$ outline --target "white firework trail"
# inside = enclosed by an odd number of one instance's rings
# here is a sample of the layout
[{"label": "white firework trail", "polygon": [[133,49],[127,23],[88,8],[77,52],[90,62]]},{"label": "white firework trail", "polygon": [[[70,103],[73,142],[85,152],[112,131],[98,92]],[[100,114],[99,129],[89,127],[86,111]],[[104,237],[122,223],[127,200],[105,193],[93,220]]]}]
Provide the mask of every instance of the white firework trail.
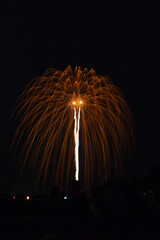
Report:
[{"label": "white firework trail", "polygon": [[77,114],[77,110],[75,106],[74,108],[74,118],[75,122],[74,126],[74,130],[75,146],[75,180],[77,180],[78,182],[79,178],[79,137],[80,121],[80,106],[78,109],[78,117]]}]

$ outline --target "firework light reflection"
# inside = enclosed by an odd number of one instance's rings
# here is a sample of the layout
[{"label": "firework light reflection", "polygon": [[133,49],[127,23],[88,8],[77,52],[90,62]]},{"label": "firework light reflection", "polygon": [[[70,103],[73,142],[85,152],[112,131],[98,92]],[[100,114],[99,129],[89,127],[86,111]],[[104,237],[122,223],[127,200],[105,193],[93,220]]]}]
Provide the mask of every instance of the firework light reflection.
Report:
[{"label": "firework light reflection", "polygon": [[[45,184],[49,169],[52,169],[52,182],[59,187],[67,189],[70,183],[74,178],[82,181],[84,186],[88,189],[92,187],[94,176],[97,176],[98,182],[103,183],[107,180],[111,166],[111,159],[113,161],[116,171],[121,170],[121,158],[124,152],[129,152],[132,146],[133,140],[132,118],[130,110],[119,88],[114,86],[110,78],[103,76],[98,76],[93,69],[88,71],[86,67],[83,71],[79,66],[74,70],[69,66],[63,72],[55,69],[49,69],[41,76],[31,81],[27,86],[17,101],[14,113],[20,120],[13,142],[14,150],[22,145],[21,153],[19,159],[22,163],[22,168],[26,167],[39,168],[38,172],[37,181],[43,178]],[[81,176],[79,173],[79,160],[81,164]],[[38,166],[38,159],[42,160]],[[79,137],[81,145],[79,145]],[[81,134],[79,136],[79,129]]]}]

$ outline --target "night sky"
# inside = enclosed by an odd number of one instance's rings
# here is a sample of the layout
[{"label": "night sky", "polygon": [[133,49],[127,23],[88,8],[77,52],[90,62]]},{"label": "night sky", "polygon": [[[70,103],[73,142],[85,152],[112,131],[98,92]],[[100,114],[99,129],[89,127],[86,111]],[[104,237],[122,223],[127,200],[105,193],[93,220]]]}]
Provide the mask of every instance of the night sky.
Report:
[{"label": "night sky", "polygon": [[2,19],[1,34],[2,41],[1,46],[1,98],[0,151],[0,193],[13,192],[16,188],[19,193],[27,181],[28,186],[32,185],[30,175],[25,176],[21,176],[15,162],[11,157],[10,146],[15,128],[14,120],[8,121],[12,112],[14,103],[27,84],[32,78],[42,75],[46,69],[52,67],[58,69],[63,70],[70,64],[73,68],[76,66],[86,67],[89,69],[94,68],[98,75],[106,75],[110,77],[115,85],[121,89],[130,108],[134,119],[134,130],[136,141],[136,148],[133,152],[132,156],[124,163],[124,175],[129,176],[143,176],[149,173],[151,168],[155,164],[159,164],[159,126],[160,122],[159,111],[159,107],[160,103],[159,99],[160,91],[159,87],[160,49],[160,30],[159,5],[155,5],[154,1],[136,1],[132,0],[128,1],[64,1],[59,0],[31,1],[13,1],[9,0],[4,2],[1,8],[1,15]]}]

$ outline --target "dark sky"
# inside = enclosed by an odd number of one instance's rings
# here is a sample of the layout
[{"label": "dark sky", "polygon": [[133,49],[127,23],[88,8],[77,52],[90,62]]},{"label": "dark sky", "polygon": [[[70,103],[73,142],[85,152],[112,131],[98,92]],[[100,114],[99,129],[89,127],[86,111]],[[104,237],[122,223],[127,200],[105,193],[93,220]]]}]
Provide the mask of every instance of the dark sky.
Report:
[{"label": "dark sky", "polygon": [[159,98],[160,92],[159,88],[160,48],[160,31],[159,6],[153,1],[106,1],[74,1],[49,0],[39,1],[14,1],[8,0],[1,6],[2,16],[1,36],[2,40],[1,47],[1,115],[0,133],[1,135],[0,156],[0,192],[12,191],[16,182],[21,185],[18,171],[9,153],[10,149],[10,143],[13,136],[14,125],[13,120],[8,123],[15,101],[29,81],[33,78],[42,74],[47,68],[52,67],[63,70],[69,65],[73,67],[78,66],[90,68],[94,68],[99,75],[109,75],[115,84],[121,89],[132,112],[134,121],[134,129],[136,140],[136,150],[130,160],[126,162],[124,168],[127,175],[137,175],[142,176],[149,173],[150,169],[153,164],[159,164],[159,125],[160,121],[159,112]]}]

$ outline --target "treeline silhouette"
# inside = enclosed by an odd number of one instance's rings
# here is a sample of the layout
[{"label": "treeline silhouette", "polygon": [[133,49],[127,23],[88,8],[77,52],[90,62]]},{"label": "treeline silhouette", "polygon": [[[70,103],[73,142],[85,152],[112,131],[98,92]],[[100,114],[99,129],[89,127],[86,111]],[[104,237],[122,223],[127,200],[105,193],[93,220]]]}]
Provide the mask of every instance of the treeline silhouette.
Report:
[{"label": "treeline silhouette", "polygon": [[67,194],[63,192],[59,192],[58,188],[54,187],[52,189],[50,195],[46,195],[40,194],[33,198],[26,200],[23,196],[14,198],[4,198],[0,200],[1,217],[0,239],[56,239],[112,239],[116,240],[121,239],[153,239],[160,239],[160,170],[158,166],[154,166],[150,174],[142,178],[136,177],[122,178],[110,180],[103,186],[97,186],[90,193],[82,189],[79,181],[73,181],[71,193]]}]

